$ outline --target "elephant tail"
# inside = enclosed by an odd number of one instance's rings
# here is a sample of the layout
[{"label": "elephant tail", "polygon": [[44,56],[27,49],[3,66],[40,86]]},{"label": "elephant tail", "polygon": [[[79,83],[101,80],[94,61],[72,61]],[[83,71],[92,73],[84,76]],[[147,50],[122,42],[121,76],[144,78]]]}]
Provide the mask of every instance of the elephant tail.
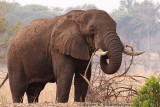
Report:
[{"label": "elephant tail", "polygon": [[8,78],[8,72],[5,78],[1,84],[0,85],[0,89],[2,87]]}]

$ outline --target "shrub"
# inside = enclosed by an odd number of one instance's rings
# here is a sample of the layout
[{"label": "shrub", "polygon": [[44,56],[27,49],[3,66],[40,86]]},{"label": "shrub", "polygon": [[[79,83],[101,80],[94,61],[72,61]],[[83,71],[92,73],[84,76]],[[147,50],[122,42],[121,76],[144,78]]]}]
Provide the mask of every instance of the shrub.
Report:
[{"label": "shrub", "polygon": [[145,85],[142,86],[138,91],[138,96],[135,97],[131,105],[133,107],[159,107],[160,105],[160,77],[156,78],[155,76],[151,76],[151,77],[146,79],[145,81],[146,81]]}]

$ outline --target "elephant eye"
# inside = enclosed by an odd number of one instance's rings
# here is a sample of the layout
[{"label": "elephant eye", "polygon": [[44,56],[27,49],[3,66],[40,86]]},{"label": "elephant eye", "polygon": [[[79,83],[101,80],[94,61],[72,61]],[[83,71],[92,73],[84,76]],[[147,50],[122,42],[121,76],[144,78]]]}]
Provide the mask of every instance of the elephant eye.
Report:
[{"label": "elephant eye", "polygon": [[90,28],[90,32],[93,33],[95,32],[95,29],[94,28]]}]

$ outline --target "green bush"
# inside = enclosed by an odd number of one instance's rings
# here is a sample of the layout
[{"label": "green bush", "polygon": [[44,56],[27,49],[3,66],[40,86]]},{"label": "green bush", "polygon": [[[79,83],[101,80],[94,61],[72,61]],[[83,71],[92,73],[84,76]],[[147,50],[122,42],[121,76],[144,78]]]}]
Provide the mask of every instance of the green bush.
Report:
[{"label": "green bush", "polygon": [[146,81],[145,85],[142,86],[138,91],[138,96],[135,97],[131,105],[133,107],[159,107],[160,105],[160,77],[156,78],[155,76],[151,76],[151,77],[146,79],[145,81]]}]

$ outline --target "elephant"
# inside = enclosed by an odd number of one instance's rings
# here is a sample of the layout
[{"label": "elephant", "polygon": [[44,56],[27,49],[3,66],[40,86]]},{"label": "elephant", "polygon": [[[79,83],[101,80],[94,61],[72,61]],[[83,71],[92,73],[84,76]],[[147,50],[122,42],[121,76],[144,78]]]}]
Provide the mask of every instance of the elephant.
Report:
[{"label": "elephant", "polygon": [[[88,88],[88,84],[87,83],[80,74],[84,75],[85,70],[88,64],[90,58],[93,52],[97,50],[100,54],[100,65],[103,72],[107,74],[112,74],[116,73],[119,69],[121,65],[122,59],[122,53],[130,55],[134,55],[138,53],[127,52],[116,31],[116,23],[110,16],[106,11],[93,9],[91,10],[73,10],[63,15],[49,19],[38,19],[33,21],[18,31],[16,35],[13,39],[8,49],[7,56],[7,61],[8,73],[6,77],[5,82],[9,77],[9,83],[12,95],[12,99],[14,103],[22,103],[24,94],[26,92],[28,103],[38,102],[38,98],[40,93],[48,82],[57,84],[56,100],[57,102],[64,103],[68,102],[69,94],[73,76],[74,78],[74,102],[85,102],[85,99]],[[91,65],[90,65],[86,76],[88,80],[90,80],[91,74]],[[109,60],[109,63],[106,61]]]}]

